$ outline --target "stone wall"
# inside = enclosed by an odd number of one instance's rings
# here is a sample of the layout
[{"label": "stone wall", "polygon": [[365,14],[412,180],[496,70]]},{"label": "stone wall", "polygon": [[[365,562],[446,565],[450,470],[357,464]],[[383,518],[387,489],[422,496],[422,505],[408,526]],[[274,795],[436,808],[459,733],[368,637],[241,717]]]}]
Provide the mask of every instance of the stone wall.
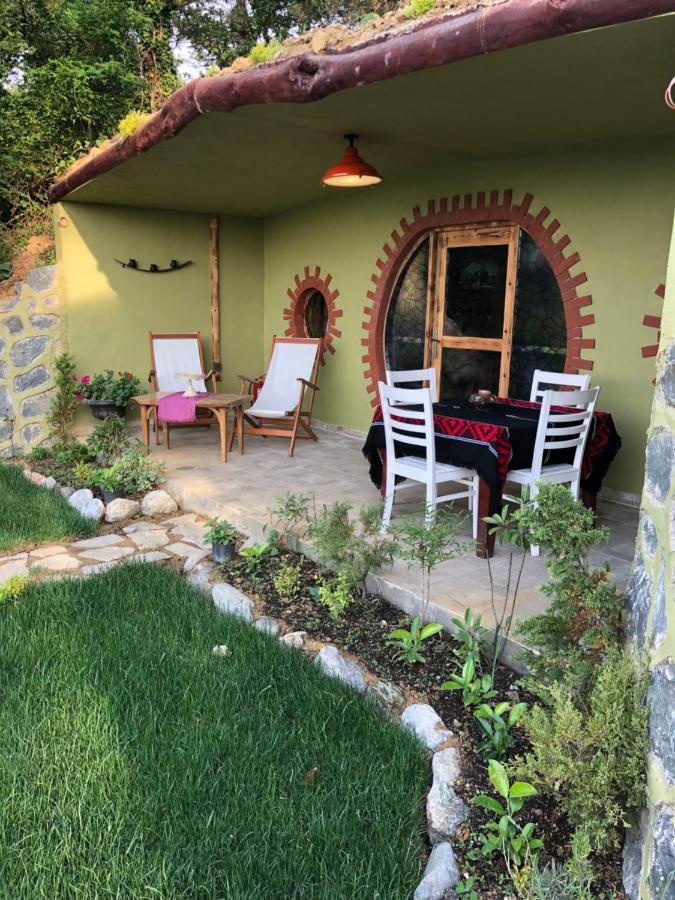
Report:
[{"label": "stone wall", "polygon": [[648,804],[641,819],[640,831],[627,841],[624,856],[624,883],[631,899],[675,900],[675,496],[675,281],[675,229],[669,263],[656,382],[646,454],[646,473],[634,570],[628,590],[628,635],[636,650],[646,653],[651,670],[650,699],[650,751],[648,765]]},{"label": "stone wall", "polygon": [[0,298],[0,456],[10,456],[26,451],[47,437],[46,417],[54,392],[53,369],[54,356],[59,353],[62,334],[59,297],[56,290],[57,272],[56,266],[52,265],[32,269],[26,273],[23,280],[16,282],[14,295]]}]

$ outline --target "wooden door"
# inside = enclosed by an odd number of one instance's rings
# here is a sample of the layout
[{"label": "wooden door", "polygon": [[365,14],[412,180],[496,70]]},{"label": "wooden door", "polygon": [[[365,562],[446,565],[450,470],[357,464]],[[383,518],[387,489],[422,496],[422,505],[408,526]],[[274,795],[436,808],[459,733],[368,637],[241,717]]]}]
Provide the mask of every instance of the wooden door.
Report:
[{"label": "wooden door", "polygon": [[435,366],[442,400],[464,399],[475,390],[487,388],[503,396],[508,396],[514,311],[519,232],[518,226],[482,226],[438,232],[432,242],[427,313],[427,334],[425,365]]}]

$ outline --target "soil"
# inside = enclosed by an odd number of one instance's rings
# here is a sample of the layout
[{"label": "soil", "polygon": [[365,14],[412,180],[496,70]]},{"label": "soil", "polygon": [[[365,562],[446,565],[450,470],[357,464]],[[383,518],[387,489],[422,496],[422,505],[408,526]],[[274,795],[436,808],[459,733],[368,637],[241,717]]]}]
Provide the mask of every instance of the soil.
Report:
[{"label": "soil", "polygon": [[[225,578],[253,597],[259,612],[283,620],[289,630],[307,631],[308,639],[329,642],[358,658],[373,675],[399,684],[411,702],[425,702],[431,704],[458,739],[462,757],[462,774],[455,788],[470,810],[470,817],[452,840],[462,874],[469,873],[476,875],[475,888],[481,900],[504,900],[515,896],[512,883],[500,856],[473,858],[480,844],[477,835],[489,816],[470,802],[477,793],[494,793],[487,775],[487,766],[476,748],[482,735],[472,712],[463,705],[461,692],[441,691],[440,686],[458,666],[452,648],[457,645],[449,635],[441,634],[424,643],[425,663],[409,665],[397,660],[385,639],[393,628],[409,625],[406,615],[379,596],[371,595],[356,599],[336,622],[310,594],[310,588],[322,579],[322,572],[313,562],[293,552],[281,550],[279,556],[266,559],[257,576],[251,578],[237,558],[219,568]],[[539,794],[526,805],[527,819],[535,824],[535,836],[544,839],[542,866],[550,859],[565,860],[569,858],[572,829],[553,795]],[[621,854],[618,850],[613,854],[592,857],[595,876],[594,896],[603,900],[628,900],[622,888]],[[297,599],[281,600],[274,587],[273,579],[282,561],[301,567],[301,579]],[[535,703],[535,698],[518,683],[516,673],[505,667],[498,667],[495,683],[499,698]],[[528,747],[524,734],[516,728],[513,756],[524,753]]]}]

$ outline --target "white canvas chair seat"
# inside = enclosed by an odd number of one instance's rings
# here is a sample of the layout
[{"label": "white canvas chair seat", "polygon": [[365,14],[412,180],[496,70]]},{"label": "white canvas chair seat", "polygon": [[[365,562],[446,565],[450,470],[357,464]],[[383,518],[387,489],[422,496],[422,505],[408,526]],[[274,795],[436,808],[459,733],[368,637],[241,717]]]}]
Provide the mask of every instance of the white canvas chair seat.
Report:
[{"label": "white canvas chair seat", "polygon": [[[426,509],[436,508],[439,503],[464,498],[468,500],[472,514],[473,537],[477,538],[478,522],[478,499],[479,477],[474,470],[436,462],[432,397],[431,388],[412,389],[398,388],[379,382],[379,392],[384,424],[387,460],[386,467],[385,505],[383,513],[382,530],[386,531],[390,521],[395,493],[421,482],[426,486]],[[424,448],[424,456],[396,456],[396,444],[406,444]],[[438,485],[450,482],[460,484],[463,489],[442,495],[438,495]],[[408,479],[406,483],[396,484],[396,476]],[[418,409],[406,409],[412,405]]]},{"label": "white canvas chair seat", "polygon": [[[316,384],[322,344],[322,339],[304,338],[274,338],[270,363],[257,397],[246,413],[245,433],[266,436],[281,436],[290,437],[289,455],[293,455],[296,437],[309,437],[316,440],[316,436],[311,428],[311,421],[314,393],[318,388]],[[260,379],[252,379],[241,376],[243,393],[247,384],[260,384]],[[306,410],[302,407],[308,390],[310,394],[310,401]],[[266,426],[266,420],[278,423]]]},{"label": "white canvas chair seat", "polygon": [[[509,470],[507,481],[529,486],[530,499],[535,500],[538,492],[538,484],[542,482],[568,484],[574,497],[578,500],[584,450],[588,438],[594,410],[600,388],[596,387],[587,391],[544,391],[531,467]],[[575,450],[572,463],[546,463],[550,454],[561,450]],[[534,556],[539,555],[539,548],[533,545],[530,550]]]}]

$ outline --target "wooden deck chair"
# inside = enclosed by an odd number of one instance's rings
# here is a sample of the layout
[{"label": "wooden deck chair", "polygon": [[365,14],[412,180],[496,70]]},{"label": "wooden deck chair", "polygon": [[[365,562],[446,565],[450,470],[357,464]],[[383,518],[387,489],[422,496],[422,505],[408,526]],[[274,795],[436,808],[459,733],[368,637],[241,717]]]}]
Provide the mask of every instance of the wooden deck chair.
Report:
[{"label": "wooden deck chair", "polygon": [[[270,361],[266,375],[260,378],[241,377],[241,394],[250,394],[256,386],[260,389],[245,416],[244,433],[270,437],[284,437],[290,439],[289,456],[293,455],[297,438],[318,439],[311,426],[315,393],[319,390],[317,382],[323,339],[279,337],[274,336]],[[231,448],[234,437],[234,430],[229,441]],[[307,409],[303,408],[307,397]]]},{"label": "wooden deck chair", "polygon": [[[177,375],[184,372],[204,373],[204,361],[201,336],[201,332],[181,333],[157,333],[149,332],[151,368],[148,378],[153,391],[183,392],[187,387],[187,380]],[[218,373],[211,370],[201,379],[193,381],[194,389],[200,393],[217,392]],[[209,410],[196,409],[196,423],[173,423],[173,427],[187,427],[217,424],[217,419]],[[159,444],[159,429],[166,426],[167,447],[168,444],[169,423],[158,423],[157,410],[153,410],[153,426],[156,437],[156,443]],[[211,382],[210,388],[206,384],[207,380]]]}]

